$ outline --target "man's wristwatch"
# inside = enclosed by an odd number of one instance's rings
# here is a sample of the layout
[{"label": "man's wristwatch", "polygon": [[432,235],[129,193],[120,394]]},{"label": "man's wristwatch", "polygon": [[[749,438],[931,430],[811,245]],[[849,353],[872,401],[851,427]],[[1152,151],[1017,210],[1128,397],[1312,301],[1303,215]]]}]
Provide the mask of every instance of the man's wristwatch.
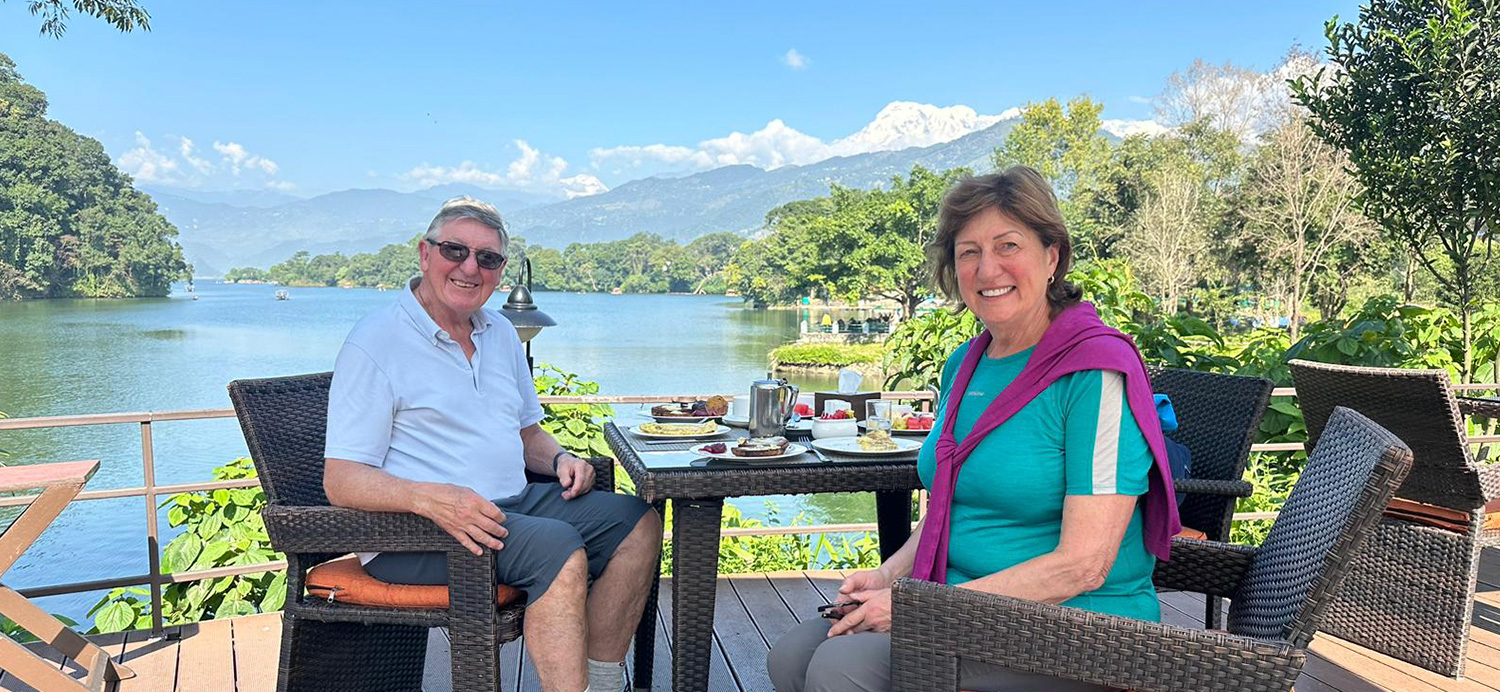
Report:
[{"label": "man's wristwatch", "polygon": [[552,459],[552,471],[555,477],[557,471],[558,463],[563,456],[570,453],[566,450],[563,450],[556,453]]}]

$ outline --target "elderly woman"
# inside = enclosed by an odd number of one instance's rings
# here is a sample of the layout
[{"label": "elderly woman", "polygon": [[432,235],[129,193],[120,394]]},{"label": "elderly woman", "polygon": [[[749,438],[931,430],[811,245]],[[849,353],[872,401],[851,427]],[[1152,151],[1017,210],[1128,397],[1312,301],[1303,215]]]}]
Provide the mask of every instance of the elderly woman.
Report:
[{"label": "elderly woman", "polygon": [[[1002,173],[965,179],[946,194],[935,238],[927,248],[938,288],[976,315],[985,331],[950,355],[943,371],[939,422],[922,447],[917,466],[931,494],[928,511],[913,538],[879,568],[850,575],[840,587],[840,601],[852,603],[836,613],[838,619],[804,622],[777,643],[767,659],[772,681],[778,692],[880,691],[890,689],[891,583],[906,575],[975,590],[1152,621],[1160,620],[1159,606],[1151,579],[1156,558],[1166,559],[1171,535],[1179,529],[1162,438],[1142,360],[1127,337],[1105,325],[1065,277],[1071,258],[1070,240],[1049,186],[1033,169],[1017,166]],[[1002,692],[1096,691],[1107,688],[964,661],[959,682],[963,689]]]}]

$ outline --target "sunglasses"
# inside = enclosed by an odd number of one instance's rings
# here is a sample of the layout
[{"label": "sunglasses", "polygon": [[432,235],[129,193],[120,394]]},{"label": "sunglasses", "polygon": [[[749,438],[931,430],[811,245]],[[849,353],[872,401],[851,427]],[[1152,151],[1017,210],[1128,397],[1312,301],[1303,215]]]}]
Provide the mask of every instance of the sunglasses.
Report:
[{"label": "sunglasses", "polygon": [[481,268],[488,270],[497,270],[507,261],[503,254],[487,250],[473,250],[465,245],[449,241],[437,241],[426,239],[427,243],[438,248],[439,253],[446,259],[455,263],[462,263],[469,257],[470,253],[474,253],[477,265]]}]

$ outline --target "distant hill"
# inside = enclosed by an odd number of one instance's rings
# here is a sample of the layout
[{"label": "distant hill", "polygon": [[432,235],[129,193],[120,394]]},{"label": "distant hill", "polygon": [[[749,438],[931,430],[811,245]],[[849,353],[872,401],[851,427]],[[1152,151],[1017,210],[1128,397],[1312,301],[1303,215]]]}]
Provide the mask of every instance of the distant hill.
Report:
[{"label": "distant hill", "polygon": [[992,150],[1001,145],[1016,121],[1007,120],[944,144],[831,158],[814,164],[765,170],[746,165],[724,167],[679,178],[649,178],[625,183],[605,193],[523,210],[509,217],[515,232],[533,243],[560,249],[573,242],[597,242],[624,238],[639,232],[650,232],[684,243],[708,233],[726,231],[750,235],[762,226],[766,212],[786,202],[826,195],[833,183],[865,190],[888,182],[891,177],[908,174],[915,164],[940,171],[962,166],[981,171],[990,169]]},{"label": "distant hill", "polygon": [[1007,120],[943,144],[838,157],[803,166],[788,166],[769,171],[746,165],[724,167],[682,177],[656,177],[628,182],[601,194],[561,201],[523,192],[486,190],[472,185],[449,184],[409,193],[380,189],[347,190],[305,199],[276,200],[277,193],[205,193],[168,189],[151,189],[162,213],[179,229],[183,251],[200,276],[213,276],[238,266],[268,267],[303,249],[315,254],[369,252],[394,242],[403,242],[424,229],[442,200],[465,193],[495,204],[510,223],[512,232],[535,244],[561,249],[571,242],[599,242],[624,238],[639,232],[650,232],[685,243],[710,232],[727,231],[748,235],[759,229],[768,210],[790,201],[826,195],[832,183],[867,189],[909,172],[914,165],[943,170],[961,166],[987,171],[992,151],[1002,143],[1015,121]]}]

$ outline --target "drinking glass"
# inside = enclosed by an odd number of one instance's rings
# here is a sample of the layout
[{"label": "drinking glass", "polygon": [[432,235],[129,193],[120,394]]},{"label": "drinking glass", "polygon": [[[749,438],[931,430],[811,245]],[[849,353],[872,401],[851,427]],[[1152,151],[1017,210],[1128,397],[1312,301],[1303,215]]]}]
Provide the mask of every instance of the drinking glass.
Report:
[{"label": "drinking glass", "polygon": [[892,426],[892,402],[887,400],[871,400],[866,403],[867,410],[865,419],[867,430],[872,432],[877,430],[889,432]]}]

